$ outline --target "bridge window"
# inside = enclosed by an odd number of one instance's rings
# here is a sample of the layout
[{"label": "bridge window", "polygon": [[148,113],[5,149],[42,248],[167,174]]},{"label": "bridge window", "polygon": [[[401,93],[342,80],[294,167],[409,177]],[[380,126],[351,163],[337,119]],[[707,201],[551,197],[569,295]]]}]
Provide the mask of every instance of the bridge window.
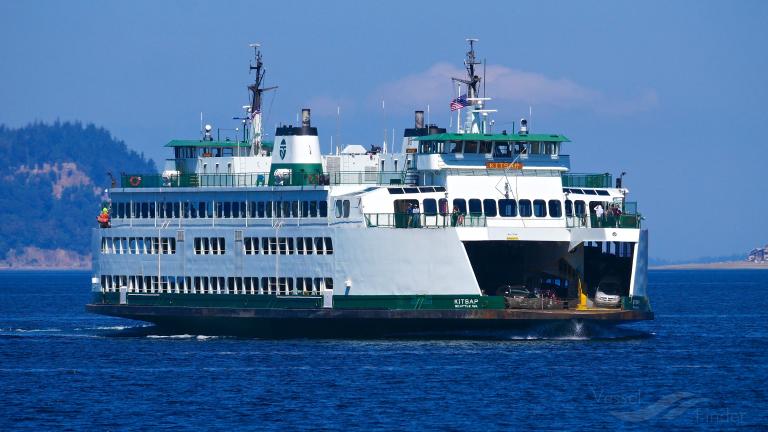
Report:
[{"label": "bridge window", "polygon": [[517,217],[517,205],[516,200],[512,199],[502,199],[498,201],[499,211],[501,217]]},{"label": "bridge window", "polygon": [[463,141],[452,141],[448,143],[448,152],[451,153],[462,153],[463,149]]},{"label": "bridge window", "polygon": [[548,205],[548,206],[550,217],[557,218],[561,217],[562,216],[562,212],[561,203],[559,200],[549,200]]},{"label": "bridge window", "polygon": [[532,216],[532,212],[531,201],[529,200],[520,200],[519,203],[519,212],[521,217],[530,217]]},{"label": "bridge window", "polygon": [[466,154],[472,154],[477,153],[478,147],[478,142],[476,141],[466,141],[464,152]]},{"label": "bridge window", "polygon": [[493,155],[496,158],[504,158],[511,157],[511,151],[510,144],[503,142],[496,142]]},{"label": "bridge window", "polygon": [[493,217],[497,216],[497,210],[496,201],[492,199],[484,199],[483,202],[483,207],[484,213],[486,217]]},{"label": "bridge window", "polygon": [[534,215],[537,217],[545,217],[547,216],[547,212],[546,203],[544,200],[535,200],[533,201],[533,205]]}]

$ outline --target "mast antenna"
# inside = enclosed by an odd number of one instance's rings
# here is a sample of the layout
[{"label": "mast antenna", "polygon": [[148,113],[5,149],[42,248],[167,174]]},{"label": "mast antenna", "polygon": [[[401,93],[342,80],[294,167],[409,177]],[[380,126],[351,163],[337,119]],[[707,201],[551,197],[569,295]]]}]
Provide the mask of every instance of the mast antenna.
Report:
[{"label": "mast antenna", "polygon": [[249,64],[249,70],[255,72],[255,82],[247,87],[252,94],[251,103],[248,114],[250,118],[252,130],[251,138],[254,156],[260,152],[262,140],[262,94],[267,91],[274,90],[278,86],[268,87],[266,88],[262,87],[265,74],[265,70],[263,66],[262,55],[260,50],[261,44],[257,43],[253,43],[248,46],[254,49],[254,58],[255,64]]}]

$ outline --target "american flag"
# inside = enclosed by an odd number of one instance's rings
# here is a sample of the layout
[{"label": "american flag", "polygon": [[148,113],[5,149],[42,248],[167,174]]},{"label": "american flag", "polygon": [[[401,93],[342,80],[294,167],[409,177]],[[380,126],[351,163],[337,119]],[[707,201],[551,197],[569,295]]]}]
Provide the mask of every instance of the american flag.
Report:
[{"label": "american flag", "polygon": [[450,106],[451,111],[459,110],[460,109],[469,105],[466,94],[464,94],[456,98],[451,101]]}]

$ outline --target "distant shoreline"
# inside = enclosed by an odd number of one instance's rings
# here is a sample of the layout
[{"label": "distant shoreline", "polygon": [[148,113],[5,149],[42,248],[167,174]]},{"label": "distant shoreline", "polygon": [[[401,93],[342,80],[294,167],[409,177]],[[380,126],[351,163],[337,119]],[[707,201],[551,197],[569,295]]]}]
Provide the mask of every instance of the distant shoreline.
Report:
[{"label": "distant shoreline", "polygon": [[0,272],[3,271],[89,271],[93,268],[89,267],[59,267],[37,266],[15,266],[11,267],[5,266],[0,267]]},{"label": "distant shoreline", "polygon": [[649,270],[734,270],[747,269],[768,270],[768,263],[757,263],[745,261],[735,261],[731,262],[699,263],[665,265],[657,266],[650,266]]}]

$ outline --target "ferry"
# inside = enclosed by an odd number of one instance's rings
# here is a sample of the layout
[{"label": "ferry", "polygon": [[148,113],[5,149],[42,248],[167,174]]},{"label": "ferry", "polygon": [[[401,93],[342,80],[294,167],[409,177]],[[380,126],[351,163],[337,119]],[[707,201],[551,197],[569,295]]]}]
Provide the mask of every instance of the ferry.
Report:
[{"label": "ferry", "polygon": [[264,87],[265,70],[259,45],[254,43],[255,61],[250,67],[256,80],[248,87],[252,96],[236,136],[223,137],[208,124],[196,139],[173,140],[165,145],[174,153],[161,173],[124,173],[112,183],[99,226],[92,231],[93,267],[92,300],[85,308],[94,313],[148,322],[171,331],[235,335],[325,337],[356,335],[385,336],[406,334],[499,331],[563,324],[607,326],[654,319],[647,293],[648,234],[621,174],[614,179],[610,173],[572,173],[567,136],[530,130],[527,119],[521,119],[516,130],[493,131],[491,99],[481,92],[474,38],[464,60],[467,76],[452,79],[460,91],[451,102],[457,123],[449,129],[424,122],[424,111],[415,111],[413,127],[405,128],[400,149],[349,145],[330,154],[322,154],[317,127],[312,124],[310,109],[302,109],[300,125],[279,125],[269,140],[263,130],[262,98],[272,87]]}]

